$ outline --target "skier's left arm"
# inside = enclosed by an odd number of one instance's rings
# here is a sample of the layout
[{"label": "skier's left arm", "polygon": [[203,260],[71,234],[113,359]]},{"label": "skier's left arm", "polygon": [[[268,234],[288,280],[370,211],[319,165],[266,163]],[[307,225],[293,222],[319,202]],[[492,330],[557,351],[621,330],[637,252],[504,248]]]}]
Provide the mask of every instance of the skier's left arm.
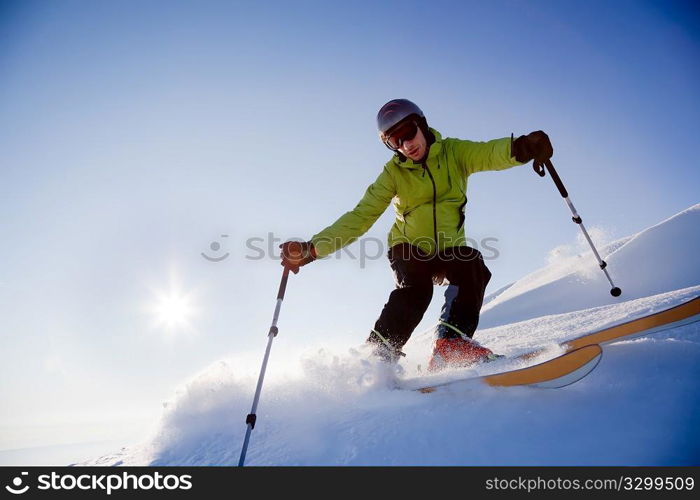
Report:
[{"label": "skier's left arm", "polygon": [[511,137],[506,137],[485,142],[481,142],[455,139],[453,144],[454,154],[457,161],[467,175],[478,172],[497,170],[503,170],[521,164],[515,158],[511,150]]},{"label": "skier's left arm", "polygon": [[552,147],[548,137],[544,132],[538,131],[530,134],[521,136],[514,140],[512,136],[485,142],[478,142],[466,140],[454,140],[455,156],[468,175],[478,172],[497,170],[502,170],[526,163],[533,159],[544,161],[552,156]]}]

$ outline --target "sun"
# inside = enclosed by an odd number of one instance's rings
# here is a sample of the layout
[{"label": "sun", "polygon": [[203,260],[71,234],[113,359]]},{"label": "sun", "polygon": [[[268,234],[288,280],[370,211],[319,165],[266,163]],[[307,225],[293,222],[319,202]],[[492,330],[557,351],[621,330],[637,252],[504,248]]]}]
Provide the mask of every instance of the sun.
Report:
[{"label": "sun", "polygon": [[178,329],[185,329],[190,326],[190,322],[195,312],[194,304],[190,296],[179,291],[170,291],[158,295],[152,309],[156,321],[159,326],[171,331]]}]

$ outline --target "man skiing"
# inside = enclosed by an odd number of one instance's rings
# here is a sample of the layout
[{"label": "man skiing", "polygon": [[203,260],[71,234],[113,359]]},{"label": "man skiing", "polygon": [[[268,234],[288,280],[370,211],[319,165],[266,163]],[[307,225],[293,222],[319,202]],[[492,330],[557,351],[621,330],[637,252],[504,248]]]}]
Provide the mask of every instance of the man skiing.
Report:
[{"label": "man skiing", "polygon": [[306,242],[289,241],[282,244],[282,264],[297,274],[299,267],[330,254],[354,241],[368,231],[393,200],[396,218],[388,236],[388,258],[395,277],[396,285],[367,339],[379,357],[394,363],[404,354],[400,351],[422,318],[432,298],[433,285],[449,284],[429,366],[431,371],[451,366],[462,366],[495,358],[491,350],[478,344],[472,337],[477,327],[485,289],[491,276],[479,251],[467,245],[464,230],[467,183],[468,176],[476,172],[502,170],[534,160],[536,169],[553,154],[552,146],[545,132],[537,131],[513,140],[513,136],[484,142],[477,142],[443,137],[429,125],[421,109],[408,99],[395,99],[383,105],[376,116],[380,139],[394,154],[377,178],[368,188],[357,206]]}]

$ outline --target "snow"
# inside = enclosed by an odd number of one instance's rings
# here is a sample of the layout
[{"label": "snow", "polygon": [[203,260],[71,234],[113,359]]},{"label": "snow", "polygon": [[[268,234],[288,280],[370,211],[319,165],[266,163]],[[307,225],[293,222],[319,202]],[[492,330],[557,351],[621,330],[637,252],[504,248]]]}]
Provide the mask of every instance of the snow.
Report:
[{"label": "snow", "polygon": [[[393,389],[393,376],[381,365],[368,361],[364,347],[346,349],[312,348],[285,367],[274,346],[247,457],[247,465],[698,465],[700,461],[700,322],[607,344],[599,368],[578,383],[561,389],[495,388],[473,381],[429,394]],[[557,354],[562,341],[671,307],[700,295],[700,203],[635,235],[600,245],[601,254],[616,285],[624,291],[619,299],[609,295],[610,286],[590,254],[563,247],[554,250],[549,265],[488,296],[476,339],[500,354],[514,355],[545,347],[538,361]],[[191,379],[167,404],[156,431],[149,440],[81,464],[90,465],[237,465],[245,430],[244,418],[250,410],[258,371],[245,359],[226,359],[212,365]],[[446,380],[489,373],[517,363],[509,360],[427,378],[422,369],[431,349],[431,332],[416,333],[405,348],[407,356],[401,363],[404,381]],[[599,244],[604,236],[594,228],[590,231]]]},{"label": "snow", "polygon": [[[591,230],[591,235],[603,260],[608,264],[608,270],[614,283],[622,289],[623,295],[620,299],[627,300],[650,296],[700,284],[697,259],[700,252],[700,203],[670,218],[633,236],[621,239],[605,245],[600,245],[602,237],[601,231]],[[610,286],[588,246],[581,237],[577,247],[585,250],[578,254],[570,247],[559,247],[552,252],[550,265],[526,276],[506,289],[486,298],[487,302],[482,311],[480,326],[486,328],[515,322],[544,315],[576,311],[609,304],[617,304],[621,301],[606,292]]]}]

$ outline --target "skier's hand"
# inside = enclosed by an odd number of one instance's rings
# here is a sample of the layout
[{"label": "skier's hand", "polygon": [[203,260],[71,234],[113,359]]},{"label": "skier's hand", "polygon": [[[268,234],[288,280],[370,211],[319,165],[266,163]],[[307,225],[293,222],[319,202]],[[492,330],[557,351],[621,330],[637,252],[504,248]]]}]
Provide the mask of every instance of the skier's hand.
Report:
[{"label": "skier's hand", "polygon": [[542,131],[536,131],[529,134],[520,136],[512,142],[512,154],[519,163],[526,163],[533,159],[533,169],[540,175],[544,175],[544,170],[543,163],[551,158],[553,154],[553,148],[551,143],[547,134]]},{"label": "skier's hand", "polygon": [[311,262],[316,259],[316,252],[313,243],[309,242],[288,241],[278,246],[281,248],[281,265],[285,266],[295,274],[299,272],[299,268]]}]

